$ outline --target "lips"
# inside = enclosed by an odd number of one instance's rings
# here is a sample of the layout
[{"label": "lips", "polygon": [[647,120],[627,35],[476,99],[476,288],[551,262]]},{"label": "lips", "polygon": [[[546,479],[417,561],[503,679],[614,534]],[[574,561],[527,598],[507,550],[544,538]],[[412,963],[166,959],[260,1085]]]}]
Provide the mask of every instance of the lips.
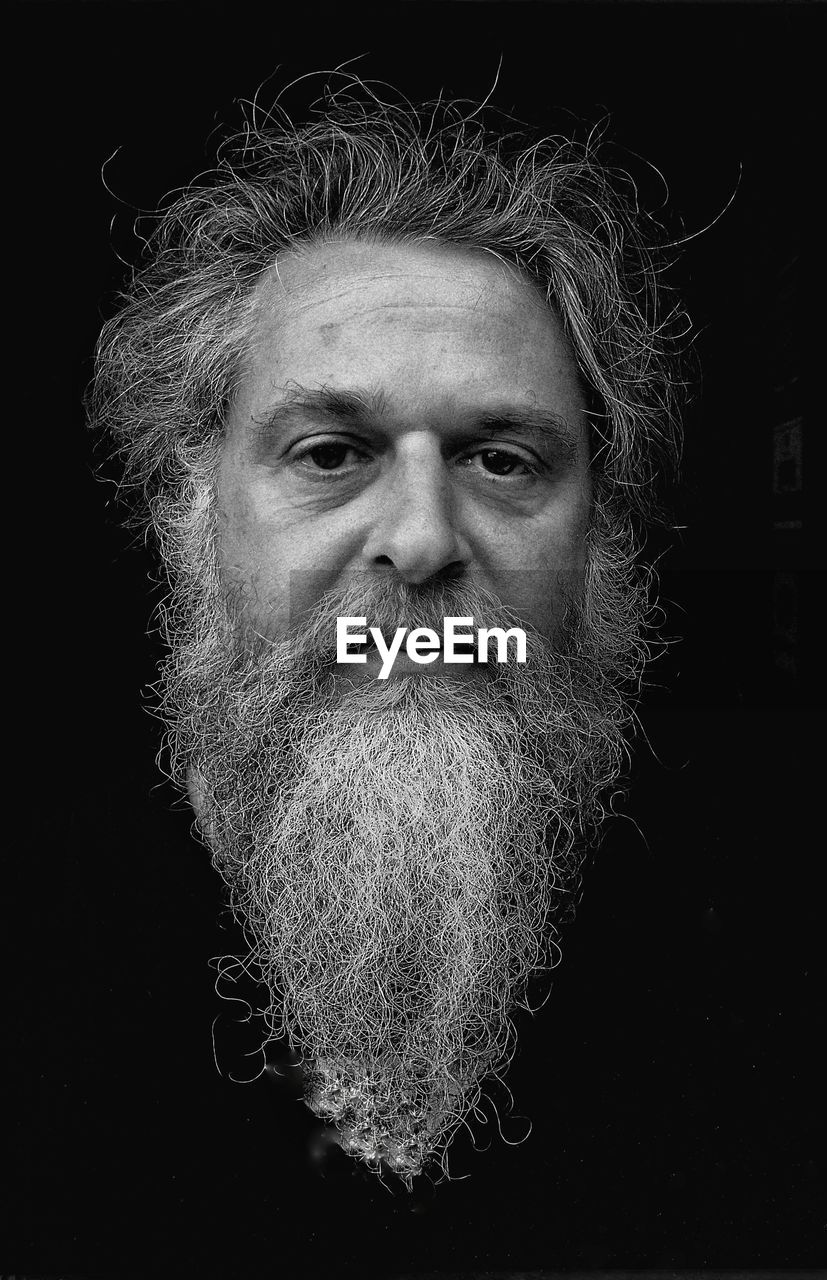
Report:
[{"label": "lips", "polygon": [[[365,654],[369,656],[379,653],[376,644],[372,641],[349,641],[346,646],[346,653],[351,654]],[[472,638],[465,641],[457,639],[454,644],[455,653],[475,655],[475,646]],[[440,643],[437,649],[432,651],[441,654],[444,646]]]},{"label": "lips", "polygon": [[[448,666],[444,660],[442,644],[434,651],[435,657],[428,663],[416,662],[408,656],[403,647],[394,660],[392,672],[410,671],[422,673],[451,670],[460,674],[480,665],[473,641],[464,644],[456,643],[454,647],[456,655],[465,654],[471,657],[471,663]],[[374,643],[348,643],[347,654],[364,655],[366,666],[355,670],[369,670],[382,668],[386,660]]]}]

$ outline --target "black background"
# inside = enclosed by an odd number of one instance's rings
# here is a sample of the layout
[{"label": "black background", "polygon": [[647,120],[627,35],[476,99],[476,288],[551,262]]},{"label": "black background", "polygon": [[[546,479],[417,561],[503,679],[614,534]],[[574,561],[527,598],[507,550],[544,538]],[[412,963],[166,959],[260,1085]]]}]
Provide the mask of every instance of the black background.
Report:
[{"label": "black background", "polygon": [[[823,524],[802,293],[791,276],[805,200],[803,173],[818,167],[811,87],[823,25],[806,5],[464,3],[282,8],[227,4],[18,5],[6,19],[8,235],[6,277],[13,282],[5,486],[11,647],[9,741],[21,773],[6,802],[10,961],[4,1217],[0,1266],[26,1274],[263,1277],[534,1269],[814,1267],[825,1260],[820,999],[815,970],[822,948],[820,784],[808,774],[821,742],[818,527]],[[206,854],[189,836],[189,818],[154,770],[158,728],[142,707],[159,649],[147,632],[153,601],[148,554],[119,527],[110,485],[97,478],[80,406],[96,334],[122,273],[113,249],[134,260],[133,216],[211,163],[207,136],[276,71],[274,86],[363,54],[359,70],[417,96],[485,96],[503,57],[495,103],[536,125],[559,124],[558,107],[590,122],[610,115],[612,137],[656,165],[669,181],[673,233],[694,233],[673,275],[695,318],[702,377],[688,411],[685,480],[675,519],[686,526],[662,565],[668,633],[684,637],[652,672],[630,800],[592,863],[548,1003],[536,1018],[520,1015],[518,1052],[507,1078],[516,1106],[495,1090],[507,1144],[490,1121],[475,1153],[464,1136],[452,1148],[453,1183],[390,1191],[346,1158],[311,1159],[314,1120],[286,1085],[261,1072],[255,1033],[214,990],[210,958],[241,946]],[[804,492],[773,497],[773,428],[794,416],[805,419]]]}]

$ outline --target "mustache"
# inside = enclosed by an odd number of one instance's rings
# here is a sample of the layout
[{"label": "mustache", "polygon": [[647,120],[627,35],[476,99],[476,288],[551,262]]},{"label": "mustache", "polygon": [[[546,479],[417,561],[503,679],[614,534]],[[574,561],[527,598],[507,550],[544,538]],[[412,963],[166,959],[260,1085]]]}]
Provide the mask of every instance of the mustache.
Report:
[{"label": "mustache", "polygon": [[228,600],[229,612],[248,641],[260,654],[279,645],[288,645],[295,655],[328,663],[336,663],[336,623],[340,617],[357,617],[367,619],[359,629],[368,633],[367,647],[371,648],[370,629],[377,628],[387,640],[400,629],[428,628],[441,636],[446,617],[473,618],[472,627],[522,628],[530,641],[544,649],[548,643],[542,635],[498,596],[484,587],[466,580],[430,580],[421,584],[411,584],[397,578],[382,578],[373,573],[355,572],[333,587],[321,588],[314,572],[293,572],[290,583],[290,598],[315,600],[311,609],[290,608],[290,622],[284,633],[276,639],[260,631],[250,631],[249,622],[243,621],[242,609]]}]

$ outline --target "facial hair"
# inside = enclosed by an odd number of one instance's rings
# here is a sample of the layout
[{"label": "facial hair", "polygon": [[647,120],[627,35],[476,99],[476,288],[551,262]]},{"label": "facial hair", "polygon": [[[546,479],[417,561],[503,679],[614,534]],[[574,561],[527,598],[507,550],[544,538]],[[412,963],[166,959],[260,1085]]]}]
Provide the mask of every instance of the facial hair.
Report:
[{"label": "facial hair", "polygon": [[[596,595],[573,598],[553,646],[489,593],[464,582],[413,588],[366,575],[324,595],[312,613],[282,639],[256,635],[244,619],[243,601],[220,585],[214,565],[176,613],[162,685],[162,709],[177,777],[195,779],[199,827],[226,882],[270,998],[265,1017],[273,1038],[286,1037],[304,1065],[309,1108],[335,1127],[341,1147],[376,1171],[394,1170],[410,1188],[414,1176],[445,1155],[453,1134],[479,1100],[483,1080],[506,1066],[514,1037],[511,1015],[523,1002],[529,976],[549,967],[560,909],[575,893],[585,837],[599,825],[606,797],[622,771],[636,603],[628,589],[623,611],[604,574],[602,613]],[[398,626],[441,628],[444,616],[470,616],[478,627],[521,625],[527,636],[527,662],[457,668],[459,675],[408,674],[385,681],[344,677],[335,660],[335,618],[363,615],[388,638]]]}]

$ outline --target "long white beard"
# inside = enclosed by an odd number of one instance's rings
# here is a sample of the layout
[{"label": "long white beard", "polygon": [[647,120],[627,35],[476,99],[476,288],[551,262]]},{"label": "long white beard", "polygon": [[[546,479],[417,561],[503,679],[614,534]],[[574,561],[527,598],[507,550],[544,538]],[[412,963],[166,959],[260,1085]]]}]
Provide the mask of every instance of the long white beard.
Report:
[{"label": "long white beard", "polygon": [[306,1070],[309,1107],[336,1126],[342,1147],[377,1171],[391,1168],[409,1184],[432,1158],[444,1154],[451,1136],[478,1099],[483,1079],[506,1064],[514,1034],[510,1015],[523,1000],[527,979],[549,962],[555,910],[576,888],[582,836],[602,815],[601,799],[621,771],[626,705],[617,685],[589,657],[556,651],[529,629],[528,664],[477,669],[475,679],[410,675],[387,681],[341,682],[334,669],[329,646],[337,616],[365,615],[390,635],[397,625],[435,627],[444,614],[474,615],[478,627],[513,623],[496,599],[468,587],[445,588],[427,606],[381,584],[363,582],[326,599],[291,639],[251,643],[214,598],[177,646],[165,672],[165,710],[178,769],[197,777],[200,827],[228,884],[271,998],[266,1018],[274,1036],[287,1036]]}]

